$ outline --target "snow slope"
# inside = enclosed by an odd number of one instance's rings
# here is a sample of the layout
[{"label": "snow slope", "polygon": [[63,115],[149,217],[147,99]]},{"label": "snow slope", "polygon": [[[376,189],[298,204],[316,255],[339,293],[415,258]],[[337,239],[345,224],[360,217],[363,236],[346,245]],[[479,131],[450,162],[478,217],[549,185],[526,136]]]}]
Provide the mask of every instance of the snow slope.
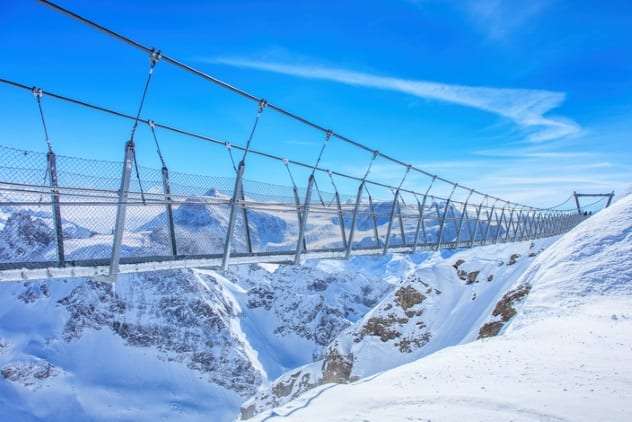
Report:
[{"label": "snow slope", "polygon": [[263,385],[254,397],[242,405],[242,418],[246,419],[288,402],[306,391],[331,382],[344,383],[375,374],[415,360],[441,349],[474,340],[478,337],[481,325],[488,320],[494,306],[522,274],[539,252],[554,240],[543,239],[537,241],[495,245],[454,252],[434,253],[415,264],[408,255],[392,257],[389,263],[392,273],[399,275],[393,278],[390,292],[362,317],[334,336],[329,336],[329,341],[319,359],[304,366],[290,370],[268,385]]},{"label": "snow slope", "polygon": [[513,287],[530,286],[530,293],[518,308],[518,314],[500,336],[444,349],[416,361],[350,384],[326,384],[312,390],[286,405],[276,409],[273,416],[265,416],[265,420],[280,421],[367,421],[450,420],[487,421],[491,420],[610,421],[632,421],[632,252],[632,196],[627,196],[580,225],[538,256],[523,275],[517,279]]}]

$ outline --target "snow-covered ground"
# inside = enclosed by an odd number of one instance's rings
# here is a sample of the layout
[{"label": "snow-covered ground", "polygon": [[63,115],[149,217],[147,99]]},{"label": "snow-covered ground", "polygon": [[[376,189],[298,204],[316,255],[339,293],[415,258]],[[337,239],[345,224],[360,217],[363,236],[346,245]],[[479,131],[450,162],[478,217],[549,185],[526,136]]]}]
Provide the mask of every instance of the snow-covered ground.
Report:
[{"label": "snow-covered ground", "polygon": [[518,313],[499,336],[444,349],[416,361],[349,384],[325,384],[309,391],[297,399],[259,418],[274,421],[401,421],[420,420],[445,421],[540,420],[563,421],[632,421],[632,258],[632,196],[628,196],[585,222],[540,254],[514,284],[514,289],[525,289],[529,293],[521,303],[517,302]]},{"label": "snow-covered ground", "polygon": [[[3,284],[0,298],[0,419],[97,420],[211,419],[226,422],[238,416],[243,402],[255,394],[275,387],[275,380],[306,366],[318,367],[324,360],[331,362],[330,350],[343,339],[356,357],[350,377],[360,377],[413,360],[441,347],[469,340],[487,315],[490,307],[547,242],[543,240],[531,246],[530,242],[491,246],[459,252],[423,253],[405,256],[355,257],[348,261],[309,261],[303,266],[254,265],[235,268],[226,274],[200,269],[121,276],[114,291],[108,284],[82,279]],[[48,218],[20,212],[6,226],[10,245],[19,245],[25,255],[43,251],[40,240],[51,238]],[[380,330],[381,324],[372,324],[372,318],[388,315],[387,307],[404,287],[420,289],[419,273],[442,293],[425,293],[429,299],[406,310],[398,308],[401,315],[382,340],[378,332],[362,332],[367,323]],[[273,401],[257,400],[257,412],[293,398],[289,396]],[[428,326],[416,338],[417,323]],[[405,312],[416,312],[404,323]],[[360,334],[361,342],[348,341]],[[317,384],[321,375],[314,373]]]},{"label": "snow-covered ground", "polygon": [[[349,260],[309,261],[302,266],[254,265],[236,267],[225,273],[202,269],[170,271],[120,276],[114,290],[110,284],[88,279],[57,280],[2,284],[0,291],[0,420],[199,420],[230,421],[239,416],[265,419],[275,413],[297,420],[376,419],[382,411],[423,418],[432,415],[457,417],[459,412],[513,412],[513,416],[543,418],[557,382],[564,382],[556,402],[576,402],[581,387],[602,404],[600,393],[616,401],[631,389],[618,384],[627,371],[630,342],[616,336],[629,328],[630,234],[630,198],[626,198],[549,247],[556,239],[485,246],[468,250],[353,258]],[[13,261],[50,258],[54,251],[50,212],[4,207],[0,215],[0,260]],[[199,253],[223,238],[227,210],[188,203],[175,210],[181,247]],[[96,226],[106,217],[90,215],[83,220],[66,217],[63,227],[70,256],[92,258],[109,255],[109,237]],[[126,231],[125,254],[148,254],[164,249],[163,216],[159,213],[144,216]],[[278,247],[292,243],[295,224],[276,215],[263,212],[250,215],[259,247]],[[325,242],[338,231],[321,233],[331,216],[310,227],[311,242]],[[423,408],[409,412],[397,406],[416,406],[415,393],[423,392]],[[531,380],[534,388],[522,390],[514,385]],[[360,230],[371,238],[371,225]],[[541,403],[536,400],[543,391],[549,392]],[[379,420],[397,419],[387,412]],[[504,334],[481,342],[475,339]],[[444,406],[454,414],[439,413]]]}]

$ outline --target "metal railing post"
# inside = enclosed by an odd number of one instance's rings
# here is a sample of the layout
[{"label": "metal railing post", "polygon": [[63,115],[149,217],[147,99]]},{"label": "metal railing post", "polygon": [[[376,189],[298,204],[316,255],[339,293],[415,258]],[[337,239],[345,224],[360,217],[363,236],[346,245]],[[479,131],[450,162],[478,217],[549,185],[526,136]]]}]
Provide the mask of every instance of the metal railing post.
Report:
[{"label": "metal railing post", "polygon": [[[463,209],[460,217],[457,229],[456,238],[456,247],[458,247],[460,240],[462,228],[463,223],[465,215],[467,215],[467,209],[469,201],[470,198],[473,192],[472,189],[463,205]],[[468,215],[468,219],[469,221],[469,217]]]},{"label": "metal railing post", "polygon": [[518,241],[522,239],[522,228],[523,220],[522,215],[523,211],[519,210],[514,228],[514,233],[511,242],[515,242],[517,239]]},{"label": "metal railing post", "polygon": [[539,238],[542,237],[543,231],[543,216],[541,212],[540,212],[538,213],[537,213],[535,229],[535,238]]},{"label": "metal railing post", "polygon": [[225,272],[228,269],[231,251],[232,241],[238,204],[241,198],[242,179],[245,169],[245,161],[242,159],[239,164],[237,171],[236,176],[231,203],[231,206],[224,248],[222,263],[222,268]]},{"label": "metal railing post", "polygon": [[345,258],[349,258],[351,254],[354,234],[356,223],[357,215],[365,184],[365,180],[363,180],[359,186],[353,211],[351,224],[349,236],[346,249]]},{"label": "metal railing post", "polygon": [[419,217],[416,228],[413,246],[412,252],[415,252],[418,244],[419,234],[421,227],[423,223],[424,211],[427,195],[424,195],[424,198],[421,204],[418,199],[417,197],[416,199],[418,207]]},{"label": "metal railing post", "polygon": [[374,206],[372,199],[372,195],[367,191],[368,195],[369,209],[370,216],[373,228],[375,240],[376,242],[377,248],[381,248],[380,247],[381,242],[380,242],[378,229],[375,209]]},{"label": "metal railing post", "polygon": [[[297,221],[299,228],[302,226],[302,219],[301,206],[298,189],[296,185],[294,185],[293,188],[293,192],[295,201],[295,205],[297,213]],[[307,242],[303,241],[303,248],[306,249],[306,243]]]},{"label": "metal railing post", "polygon": [[418,238],[420,227],[423,235],[424,244],[428,244],[427,234],[426,232],[424,218],[424,212],[427,200],[429,193],[433,186],[436,180],[437,176],[433,176],[429,185],[424,195],[423,200],[421,206],[417,197],[415,197],[419,208],[419,220],[417,226],[415,235],[415,239],[413,247],[413,253],[416,249],[418,244]]},{"label": "metal railing post", "polygon": [[475,225],[474,229],[473,234],[470,239],[470,246],[471,248],[476,240],[476,237],[478,233],[478,230],[480,222],[480,215],[482,210],[483,202],[481,202],[477,208]]},{"label": "metal railing post", "polygon": [[168,235],[170,243],[171,253],[173,256],[177,256],[177,246],[175,234],[175,228],[173,216],[173,211],[170,187],[169,174],[167,166],[163,166],[162,171],[163,191],[166,203],[166,207],[167,225]]},{"label": "metal railing post", "polygon": [[527,230],[526,239],[529,240],[533,240],[535,237],[535,227],[536,211],[532,211],[530,217],[528,213],[527,216]]},{"label": "metal railing post", "polygon": [[564,213],[560,213],[559,215],[558,234],[558,235],[563,233],[565,218]]},{"label": "metal railing post", "polygon": [[577,192],[574,191],[573,194],[576,204],[578,214],[580,214],[582,213],[579,201],[579,197],[577,193]]},{"label": "metal railing post", "polygon": [[242,208],[244,224],[246,239],[248,251],[249,253],[253,253],[253,248],[251,235],[249,223],[248,212],[245,199],[245,194],[243,184],[243,178],[241,182],[240,193],[240,198],[242,202],[243,206]]},{"label": "metal railing post", "polygon": [[551,213],[547,213],[547,214],[545,222],[545,226],[544,230],[547,237],[550,236],[551,230],[551,224],[552,218]]},{"label": "metal railing post", "polygon": [[612,200],[614,196],[614,191],[613,191],[609,194],[607,202],[605,206],[605,208],[609,207],[611,204]]},{"label": "metal railing post", "polygon": [[531,240],[536,238],[536,234],[535,230],[536,226],[536,221],[537,211],[533,210],[530,219],[528,220],[529,224],[527,234],[527,239]]},{"label": "metal railing post", "polygon": [[339,221],[339,224],[341,232],[341,236],[343,247],[344,248],[346,249],[347,242],[346,238],[346,234],[344,220],[344,215],[342,209],[340,198],[338,191],[336,190],[335,194],[335,198],[336,202]]},{"label": "metal railing post", "polygon": [[115,226],[114,231],[112,253],[109,274],[110,277],[115,277],[118,273],[123,234],[125,226],[126,216],[126,210],[131,174],[135,151],[134,140],[129,140],[126,144],[123,164],[123,168],[119,193]]},{"label": "metal railing post", "polygon": [[443,238],[443,234],[445,225],[445,221],[449,207],[450,202],[453,195],[458,185],[456,184],[455,184],[449,196],[446,201],[442,217],[441,217],[438,237],[437,242],[435,249],[435,250],[439,250],[441,246]]},{"label": "metal railing post", "polygon": [[486,245],[488,241],[488,237],[491,226],[491,221],[495,211],[495,205],[493,205],[488,215],[488,217],[487,224],[485,229],[485,233],[482,238],[482,245]]},{"label": "metal railing post", "polygon": [[390,212],[389,221],[386,234],[384,245],[383,254],[386,254],[389,246],[390,240],[391,230],[392,232],[393,219],[398,202],[398,199],[400,192],[399,188],[395,192]]},{"label": "metal railing post", "polygon": [[304,249],[306,252],[305,241],[305,230],[309,213],[309,209],[311,201],[312,190],[314,183],[314,175],[312,174],[309,178],[306,193],[305,199],[303,207],[302,218],[300,225],[298,237],[294,263],[297,265],[301,263],[301,251]]},{"label": "metal railing post", "polygon": [[[403,200],[402,199],[401,204],[398,200],[397,205],[398,217],[400,228],[402,240],[402,245],[405,246],[407,245],[403,217],[401,205],[402,202],[403,204]],[[405,207],[405,202],[404,205]]]},{"label": "metal railing post", "polygon": [[51,191],[51,199],[53,223],[56,237],[58,265],[63,267],[65,264],[65,259],[62,222],[60,207],[60,196],[58,188],[58,180],[56,162],[56,157],[51,148],[47,154],[48,167]]},{"label": "metal railing post", "polygon": [[503,239],[503,242],[507,242],[508,241],[511,230],[514,228],[513,223],[513,215],[515,211],[514,209],[511,209],[509,220],[506,226],[506,231],[505,235]]},{"label": "metal railing post", "polygon": [[500,237],[501,232],[500,231],[502,227],[503,221],[505,221],[504,217],[505,213],[505,207],[503,207],[501,211],[501,217],[496,219],[496,231],[493,244],[497,244]]},{"label": "metal railing post", "polygon": [[547,218],[546,227],[546,231],[547,237],[554,235],[553,228],[554,230],[554,213],[548,213]]}]

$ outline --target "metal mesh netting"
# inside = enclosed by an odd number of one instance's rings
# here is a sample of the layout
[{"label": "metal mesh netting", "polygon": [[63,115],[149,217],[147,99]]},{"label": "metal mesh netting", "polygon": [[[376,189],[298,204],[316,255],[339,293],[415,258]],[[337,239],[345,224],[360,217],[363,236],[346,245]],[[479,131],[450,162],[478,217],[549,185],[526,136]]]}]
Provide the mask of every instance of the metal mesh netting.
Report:
[{"label": "metal mesh netting", "polygon": [[[332,187],[321,179],[313,186],[310,204],[305,204],[306,188],[277,185],[243,179],[243,197],[235,207],[235,224],[231,247],[233,253],[263,253],[282,252],[290,255],[296,252],[302,216],[306,205],[310,208],[303,238],[307,250],[342,250],[351,242],[352,249],[383,249],[388,241],[388,247],[410,247],[467,246],[475,241],[500,242],[532,238],[538,224],[551,232],[559,228],[522,210],[504,209],[437,198],[428,195],[422,205],[423,195],[399,197],[395,203],[395,191],[378,184],[363,187],[360,203],[356,205],[357,194],[336,194],[320,187]],[[106,260],[111,259],[123,162],[84,159],[60,155],[56,157],[57,188],[51,188],[48,154],[0,146],[0,263],[58,261],[52,203],[54,198],[59,198],[64,255],[65,261]],[[192,174],[138,166],[138,176],[133,172],[130,182],[121,247],[121,258],[169,257],[175,250],[178,256],[218,256],[222,254],[228,231],[235,178]]]}]

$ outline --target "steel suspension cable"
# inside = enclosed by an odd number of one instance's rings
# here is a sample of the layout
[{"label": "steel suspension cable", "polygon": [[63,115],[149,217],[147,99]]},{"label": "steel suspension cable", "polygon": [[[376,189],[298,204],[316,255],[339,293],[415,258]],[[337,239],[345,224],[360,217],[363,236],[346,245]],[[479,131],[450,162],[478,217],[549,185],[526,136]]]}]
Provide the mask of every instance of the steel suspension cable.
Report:
[{"label": "steel suspension cable", "polygon": [[321,160],[327,145],[332,135],[332,131],[327,131],[317,159],[312,169],[312,171],[311,175],[314,175],[316,169],[320,163]]},{"label": "steel suspension cable", "polygon": [[283,163],[286,169],[294,189],[298,189],[298,188],[292,173],[289,167],[289,160],[287,159],[283,159]]},{"label": "steel suspension cable", "polygon": [[[86,108],[134,121],[136,117],[132,115],[62,95],[49,91],[43,90],[44,94],[50,97]],[[156,127],[181,135],[185,136],[219,145],[225,146],[226,142],[215,139],[211,137],[179,128],[163,123],[154,122]],[[270,159],[280,161],[287,160],[291,164],[309,169],[313,169],[313,165],[294,160],[288,159],[262,151],[250,148],[248,152]],[[328,169],[317,167],[316,170],[323,172],[330,172],[334,175],[353,180],[360,181],[364,180],[360,177]],[[13,81],[0,78],[0,83],[6,84],[21,89],[32,91],[32,87]],[[389,188],[389,189],[394,187],[380,182],[370,180],[366,182],[380,187]],[[232,145],[233,148],[243,151],[245,150],[244,146],[238,145]],[[402,192],[406,192],[412,194],[417,194],[418,192],[402,188]],[[544,211],[552,208],[538,208],[530,207],[530,209]],[[434,180],[445,180],[435,175],[430,177]],[[505,201],[497,197],[489,195],[490,199]],[[148,124],[148,120],[140,118],[137,120]],[[442,200],[447,199],[442,197],[432,196],[438,200]],[[416,171],[416,167],[411,167],[411,170]],[[377,150],[372,153],[378,154]]]},{"label": "steel suspension cable", "polygon": [[232,151],[232,145],[228,142],[226,142],[225,145],[226,149],[227,149],[231,162],[233,168],[236,173],[237,171],[237,167]]},{"label": "steel suspension cable", "polygon": [[42,125],[47,146],[48,151],[52,153],[52,146],[50,140],[47,126],[45,118],[42,104],[42,100],[44,93],[41,88],[33,87],[32,91],[37,104]]},{"label": "steel suspension cable", "polygon": [[[43,91],[41,88],[33,87],[32,92],[36,100],[44,134],[45,141],[47,146],[48,154],[52,153],[52,146],[50,140],[43,109],[42,103]],[[42,183],[46,184],[50,170],[50,163],[48,159],[46,161],[46,167]],[[43,199],[43,195],[40,195],[39,202],[42,202]]]},{"label": "steel suspension cable", "polygon": [[150,128],[154,141],[156,147],[156,151],[163,167],[167,167],[163,156],[161,150],[156,133],[155,128],[156,126],[154,121],[152,120],[148,120],[148,125]]},{"label": "steel suspension cable", "polygon": [[[131,144],[134,145],[135,135],[148,91],[150,83],[152,79],[154,69],[161,57],[160,52],[152,49],[150,56],[150,63],[147,78],[146,78],[137,113],[131,130],[130,139]],[[144,190],[142,184],[139,171],[139,167],[135,149],[133,151],[133,161],[137,180],[143,203],[145,202]]]},{"label": "steel suspension cable", "polygon": [[[56,4],[48,0],[38,0],[43,4],[107,35],[114,38],[142,51],[149,53],[154,50],[130,38],[116,32]],[[236,87],[208,74],[183,63],[178,60],[163,54],[162,57],[164,61],[173,65],[181,69],[194,74],[220,87],[253,101],[261,102],[265,100]],[[331,135],[345,142],[367,151],[373,151],[370,147],[342,135],[329,130],[305,118],[286,110],[281,107],[265,102],[269,107],[279,113],[313,128],[325,132],[331,132]],[[455,183],[446,179],[428,172],[415,166],[411,166],[413,170],[430,177],[435,177],[439,180],[451,184]],[[410,165],[409,164],[383,153],[378,153],[380,156],[394,163],[404,166]],[[517,203],[510,203],[513,205],[530,209],[536,209],[532,207]],[[473,190],[475,193],[483,195],[481,191]],[[493,199],[501,199],[494,196],[488,195]]]},{"label": "steel suspension cable", "polygon": [[320,201],[321,205],[325,207],[327,206],[324,200],[320,189],[317,182],[316,178],[314,178],[313,183]]},{"label": "steel suspension cable", "polygon": [[246,157],[249,151],[251,143],[253,138],[261,116],[267,104],[267,100],[261,99],[258,105],[258,110],[249,135],[247,140],[242,158],[242,162],[245,162]]}]

